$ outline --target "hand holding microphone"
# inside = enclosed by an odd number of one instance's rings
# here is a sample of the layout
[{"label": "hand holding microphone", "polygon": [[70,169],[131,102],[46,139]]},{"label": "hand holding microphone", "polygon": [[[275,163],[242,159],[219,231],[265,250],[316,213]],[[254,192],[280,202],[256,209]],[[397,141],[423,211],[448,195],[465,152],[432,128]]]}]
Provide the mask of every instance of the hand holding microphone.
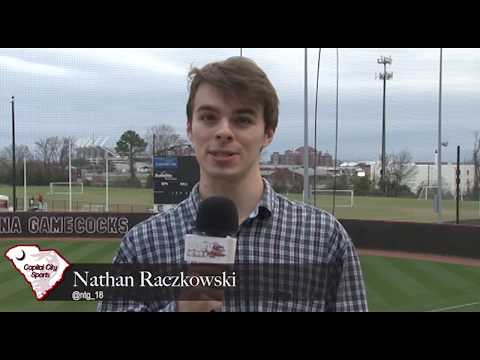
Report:
[{"label": "hand holding microphone", "polygon": [[[236,246],[236,234],[238,230],[238,211],[235,204],[228,198],[216,196],[208,198],[200,203],[197,216],[195,234],[188,234],[185,239],[185,246],[184,259],[189,264],[194,275],[211,275],[228,269],[228,265],[234,265]],[[182,292],[181,300],[177,301],[177,311],[218,311],[222,309],[224,298],[224,290],[212,287],[199,286]]]}]

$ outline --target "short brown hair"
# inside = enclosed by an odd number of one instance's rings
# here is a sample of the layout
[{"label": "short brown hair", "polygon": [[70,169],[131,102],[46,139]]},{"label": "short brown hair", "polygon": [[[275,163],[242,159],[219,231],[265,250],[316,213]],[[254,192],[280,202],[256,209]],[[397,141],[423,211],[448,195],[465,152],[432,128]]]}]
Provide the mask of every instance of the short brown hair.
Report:
[{"label": "short brown hair", "polygon": [[210,63],[201,68],[192,68],[188,75],[190,86],[190,92],[186,108],[187,114],[188,122],[192,121],[194,103],[194,99],[199,86],[203,83],[207,83],[223,91],[228,95],[233,95],[250,100],[263,106],[264,112],[265,130],[271,129],[275,131],[278,123],[279,105],[279,100],[276,91],[264,71],[253,61],[247,58],[238,56],[229,58],[223,61]]}]

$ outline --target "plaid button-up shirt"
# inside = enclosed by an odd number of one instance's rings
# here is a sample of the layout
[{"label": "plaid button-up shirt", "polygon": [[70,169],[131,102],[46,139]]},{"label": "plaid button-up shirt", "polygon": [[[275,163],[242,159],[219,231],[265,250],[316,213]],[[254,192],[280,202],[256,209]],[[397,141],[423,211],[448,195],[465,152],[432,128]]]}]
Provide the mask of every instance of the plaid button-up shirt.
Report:
[{"label": "plaid button-up shirt", "polygon": [[[342,226],[332,215],[325,211],[306,204],[291,201],[275,192],[268,181],[264,180],[264,193],[255,211],[239,226],[235,263],[250,264],[318,264],[321,272],[317,277],[322,277],[322,296],[309,299],[291,300],[275,300],[261,299],[257,301],[239,296],[225,296],[223,311],[367,311],[366,292],[358,255],[350,237]],[[122,240],[118,254],[114,258],[113,263],[168,264],[184,264],[184,239],[186,234],[194,232],[200,198],[198,183],[188,198],[175,207],[151,217],[131,229]],[[175,302],[161,301],[146,303],[134,301],[112,301],[99,303],[98,311],[175,311]]]}]

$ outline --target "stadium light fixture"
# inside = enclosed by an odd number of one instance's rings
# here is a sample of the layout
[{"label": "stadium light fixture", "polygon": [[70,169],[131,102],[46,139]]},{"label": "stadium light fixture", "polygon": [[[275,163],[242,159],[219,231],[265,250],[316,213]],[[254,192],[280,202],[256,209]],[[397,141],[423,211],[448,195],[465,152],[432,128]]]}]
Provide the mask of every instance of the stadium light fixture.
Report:
[{"label": "stadium light fixture", "polygon": [[377,64],[384,64],[384,69],[383,73],[376,74],[376,80],[378,78],[383,81],[383,105],[382,128],[382,140],[381,163],[381,176],[380,183],[381,189],[385,195],[386,190],[385,183],[385,147],[386,149],[385,139],[386,135],[385,134],[386,130],[385,119],[386,95],[386,81],[393,79],[393,73],[389,72],[387,73],[386,69],[386,65],[392,65],[392,60],[391,56],[387,57],[382,56],[377,59]]}]

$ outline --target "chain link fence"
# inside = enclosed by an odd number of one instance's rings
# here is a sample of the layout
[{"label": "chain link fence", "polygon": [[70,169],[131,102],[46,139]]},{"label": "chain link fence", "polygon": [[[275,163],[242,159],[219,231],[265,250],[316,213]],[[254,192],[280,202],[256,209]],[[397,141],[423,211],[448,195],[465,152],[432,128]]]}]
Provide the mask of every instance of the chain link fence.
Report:
[{"label": "chain link fence", "polygon": [[[46,202],[40,202],[36,201],[32,203],[27,200],[27,211],[38,211],[65,212],[69,211],[69,203],[68,199],[57,200],[51,199]],[[147,205],[139,205],[127,204],[111,203],[108,208],[108,212],[117,213],[143,213],[150,212],[153,210]],[[72,200],[72,211],[77,212],[106,212],[106,208],[105,204],[76,200]],[[17,211],[25,211],[24,202],[23,198],[17,198]]]}]

